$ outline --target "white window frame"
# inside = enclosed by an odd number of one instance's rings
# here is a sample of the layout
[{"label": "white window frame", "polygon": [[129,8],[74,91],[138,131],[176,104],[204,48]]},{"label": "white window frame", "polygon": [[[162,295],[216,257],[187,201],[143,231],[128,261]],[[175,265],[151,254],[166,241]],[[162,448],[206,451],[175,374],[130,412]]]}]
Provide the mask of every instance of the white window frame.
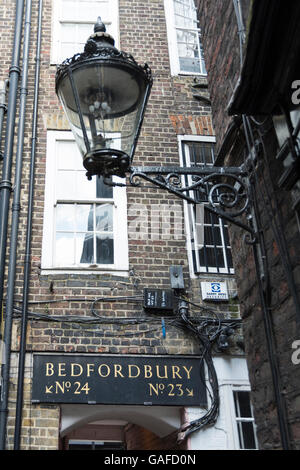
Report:
[{"label": "white window frame", "polygon": [[[114,246],[114,264],[81,265],[71,266],[56,266],[54,262],[55,236],[55,207],[57,203],[56,188],[55,182],[58,156],[56,150],[57,141],[70,141],[75,142],[73,135],[71,131],[48,131],[47,137],[46,176],[45,192],[44,215],[42,252],[42,273],[46,274],[60,272],[80,273],[103,272],[112,272],[116,271],[119,275],[128,275],[129,264],[128,257],[127,209],[127,203],[126,188],[122,187],[113,187],[113,224]],[[102,199],[95,199],[91,202],[96,203],[107,202]],[[114,176],[114,182],[123,182],[123,179]],[[81,201],[74,201],[74,203]]]},{"label": "white window frame", "polygon": [[236,416],[235,404],[234,399],[234,392],[246,392],[250,393],[250,386],[235,383],[235,384],[231,385],[230,389],[231,389],[228,395],[229,406],[230,414],[230,419],[232,423],[232,435],[234,448],[240,450],[246,450],[248,449],[243,449],[240,445],[239,433],[238,428],[238,422],[247,421],[253,423],[254,427],[254,436],[256,448],[251,450],[258,450],[258,444],[256,432],[256,427],[253,412],[253,407],[250,399],[250,404],[253,418],[244,418],[240,419],[240,418]]},{"label": "white window frame", "polygon": [[[190,276],[193,278],[199,278],[199,273],[208,274],[223,274],[230,275],[234,274],[234,269],[227,266],[227,259],[225,249],[225,242],[222,230],[220,233],[222,240],[222,245],[225,268],[220,267],[218,268],[213,266],[201,267],[199,263],[199,269],[197,273],[194,272],[192,252],[192,235],[190,225],[191,212],[193,216],[190,205],[184,200],[184,212],[185,224],[187,239],[187,248],[190,272]],[[178,135],[179,154],[180,160],[180,164],[185,166],[189,166],[190,164],[187,154],[187,160],[184,164],[183,148],[183,144],[191,142],[199,143],[203,142],[214,143],[216,142],[215,136],[183,135]],[[192,184],[191,176],[189,178],[189,183]],[[193,219],[191,222],[196,223]]]},{"label": "white window frame", "polygon": [[[178,75],[186,75],[207,76],[207,72],[193,72],[185,71],[180,69],[179,52],[178,54],[177,36],[176,29],[178,28],[175,24],[175,19],[174,0],[164,0],[165,15],[166,21],[168,41],[171,75],[175,76]],[[200,29],[197,28],[189,30],[198,33],[198,40],[199,58],[201,54],[200,33]],[[183,29],[182,27],[178,29]]]},{"label": "white window frame", "polygon": [[[110,26],[110,33],[113,37],[115,41],[115,45],[118,49],[119,45],[119,0],[109,0],[110,4],[110,13],[109,18],[103,17],[101,15],[101,11],[94,12],[90,21],[81,21],[69,19],[62,19],[62,0],[52,0],[53,9],[52,10],[52,30],[51,53],[51,64],[55,65],[60,63],[68,57],[59,57],[61,34],[61,23],[78,24],[90,24],[90,35],[93,34],[93,27],[99,15],[106,26]],[[74,52],[80,52],[79,50]]]}]

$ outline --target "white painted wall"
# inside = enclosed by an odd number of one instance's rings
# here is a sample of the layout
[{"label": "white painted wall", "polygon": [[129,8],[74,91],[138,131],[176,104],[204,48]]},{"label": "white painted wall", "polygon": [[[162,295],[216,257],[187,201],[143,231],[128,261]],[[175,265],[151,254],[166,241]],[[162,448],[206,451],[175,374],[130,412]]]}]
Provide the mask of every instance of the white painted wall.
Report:
[{"label": "white painted wall", "polygon": [[[215,426],[205,428],[190,435],[189,446],[190,450],[234,450],[239,449],[239,445],[235,419],[233,396],[232,391],[239,388],[246,390],[250,390],[247,366],[245,358],[224,357],[220,357],[214,359],[219,385],[220,397],[220,410],[218,419]],[[189,421],[197,419],[205,413],[205,410],[197,408],[187,408],[186,412]]]}]

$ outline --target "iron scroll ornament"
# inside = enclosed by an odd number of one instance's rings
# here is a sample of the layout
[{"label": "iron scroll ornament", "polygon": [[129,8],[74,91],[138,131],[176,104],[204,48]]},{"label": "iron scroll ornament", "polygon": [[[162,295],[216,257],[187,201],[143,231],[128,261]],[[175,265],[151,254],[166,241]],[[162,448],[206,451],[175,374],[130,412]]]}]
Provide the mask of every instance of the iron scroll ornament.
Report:
[{"label": "iron scroll ornament", "polygon": [[153,81],[152,72],[150,68],[147,63],[142,66],[137,63],[131,54],[129,54],[123,51],[119,51],[115,48],[105,47],[95,49],[85,49],[83,53],[78,53],[67,59],[57,66],[56,73],[56,81],[58,82],[61,77],[66,74],[70,66],[76,65],[80,63],[89,59],[97,59],[101,58],[110,59],[123,59],[127,63],[131,63],[145,73],[148,80],[151,84]]},{"label": "iron scroll ornament", "polygon": [[131,186],[142,187],[141,179],[155,186],[165,190],[190,203],[197,204],[205,202],[205,206],[208,211],[247,231],[252,236],[251,240],[248,236],[245,242],[255,243],[256,239],[256,235],[254,229],[248,224],[238,219],[245,214],[248,221],[251,219],[251,214],[249,214],[250,198],[248,187],[248,180],[246,172],[240,168],[231,167],[227,168],[219,167],[130,167],[129,182]]}]

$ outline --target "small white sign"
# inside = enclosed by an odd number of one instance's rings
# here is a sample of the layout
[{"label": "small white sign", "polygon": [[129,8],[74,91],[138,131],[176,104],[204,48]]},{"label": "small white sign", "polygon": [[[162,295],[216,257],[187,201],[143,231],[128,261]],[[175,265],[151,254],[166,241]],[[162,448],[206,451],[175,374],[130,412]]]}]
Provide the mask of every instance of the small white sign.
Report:
[{"label": "small white sign", "polygon": [[224,301],[228,300],[228,293],[227,286],[226,282],[201,282],[202,299],[205,300]]}]

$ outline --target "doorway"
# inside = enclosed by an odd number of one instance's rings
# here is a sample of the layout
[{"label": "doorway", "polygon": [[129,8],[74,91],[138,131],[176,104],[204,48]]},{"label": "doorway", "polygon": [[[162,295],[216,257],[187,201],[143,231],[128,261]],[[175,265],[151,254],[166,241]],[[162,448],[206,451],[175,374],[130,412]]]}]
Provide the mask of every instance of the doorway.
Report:
[{"label": "doorway", "polygon": [[129,406],[104,406],[94,405],[90,406],[80,405],[63,405],[61,411],[60,450],[116,450],[120,451],[131,450],[187,450],[185,441],[179,446],[177,442],[177,431],[181,424],[181,409],[172,407],[151,407]]}]

